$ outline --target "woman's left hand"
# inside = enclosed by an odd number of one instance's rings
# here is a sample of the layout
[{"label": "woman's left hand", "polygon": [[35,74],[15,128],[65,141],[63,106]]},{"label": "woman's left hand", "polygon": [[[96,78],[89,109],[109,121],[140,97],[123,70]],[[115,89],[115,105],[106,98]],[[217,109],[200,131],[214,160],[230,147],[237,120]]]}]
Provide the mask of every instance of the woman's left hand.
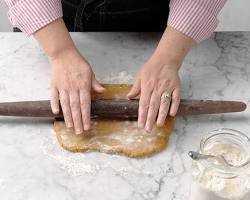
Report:
[{"label": "woman's left hand", "polygon": [[179,64],[168,64],[160,59],[158,58],[151,57],[147,63],[143,65],[136,76],[135,81],[131,90],[127,96],[131,99],[135,97],[140,93],[138,120],[138,127],[143,128],[150,133],[155,123],[159,126],[163,126],[168,113],[172,116],[176,115],[179,106],[180,100],[180,79],[178,74]]}]

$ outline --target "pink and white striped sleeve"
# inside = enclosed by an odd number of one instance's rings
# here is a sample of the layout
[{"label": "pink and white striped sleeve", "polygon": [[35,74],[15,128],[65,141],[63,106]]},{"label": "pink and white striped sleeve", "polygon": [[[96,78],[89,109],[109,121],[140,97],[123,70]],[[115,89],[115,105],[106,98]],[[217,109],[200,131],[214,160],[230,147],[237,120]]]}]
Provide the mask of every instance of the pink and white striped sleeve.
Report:
[{"label": "pink and white striped sleeve", "polygon": [[195,40],[198,43],[207,38],[211,35],[217,26],[219,22],[217,16],[227,0],[171,0],[170,5],[170,11],[168,21],[168,25],[178,31],[179,31]]},{"label": "pink and white striped sleeve", "polygon": [[28,34],[32,34],[46,25],[54,21],[59,18],[63,16],[62,9],[61,0],[5,0],[6,3],[9,8],[8,16],[9,16],[10,21],[14,27],[16,27],[20,29],[24,32]]}]

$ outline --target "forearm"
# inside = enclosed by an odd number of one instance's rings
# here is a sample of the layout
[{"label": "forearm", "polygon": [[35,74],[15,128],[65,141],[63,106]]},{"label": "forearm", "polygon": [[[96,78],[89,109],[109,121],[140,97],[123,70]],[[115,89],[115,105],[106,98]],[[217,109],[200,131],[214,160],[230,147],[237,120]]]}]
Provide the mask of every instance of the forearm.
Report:
[{"label": "forearm", "polygon": [[152,57],[153,59],[157,59],[162,63],[166,64],[167,65],[175,66],[179,68],[186,55],[191,48],[192,48],[195,43],[195,41],[191,38],[176,30],[170,27],[167,27]]},{"label": "forearm", "polygon": [[55,21],[49,24],[37,31],[34,35],[35,39],[36,38],[40,45],[44,50],[49,57],[54,57],[65,50],[74,48],[75,50],[75,46],[65,25],[62,18],[60,18]]}]

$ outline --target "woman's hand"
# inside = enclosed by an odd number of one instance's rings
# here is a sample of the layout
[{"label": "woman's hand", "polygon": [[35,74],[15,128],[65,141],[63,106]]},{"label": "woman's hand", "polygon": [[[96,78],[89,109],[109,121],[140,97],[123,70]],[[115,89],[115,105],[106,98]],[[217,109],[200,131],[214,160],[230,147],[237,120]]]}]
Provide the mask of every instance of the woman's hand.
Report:
[{"label": "woman's hand", "polygon": [[[157,59],[152,58],[141,68],[136,77],[135,82],[131,90],[128,95],[128,98],[132,98],[136,96],[140,93],[138,120],[138,126],[141,128],[145,128],[145,130],[150,132],[155,122],[156,122],[158,126],[163,126],[168,112],[171,116],[175,116],[180,102],[180,79],[178,73],[179,66],[173,64],[171,65],[161,62]],[[163,93],[172,95],[171,99],[167,98],[162,98]],[[171,100],[171,105],[169,104]]]},{"label": "woman's hand", "polygon": [[48,56],[52,69],[51,94],[51,105],[53,113],[56,114],[59,112],[59,98],[67,128],[74,127],[76,133],[79,134],[90,128],[90,110],[91,98],[90,94],[92,90],[96,92],[101,92],[105,89],[97,82],[89,64],[80,54],[76,48],[64,23],[63,19],[60,18],[40,29],[34,34],[35,37]]},{"label": "woman's hand", "polygon": [[54,57],[49,58],[52,68],[51,95],[51,105],[53,113],[57,114],[59,111],[59,98],[67,128],[74,127],[76,133],[79,134],[83,132],[83,130],[89,130],[90,126],[90,117],[91,95],[91,90],[94,90],[96,92],[101,92],[105,89],[97,82],[89,64],[80,54],[75,47],[63,50]]},{"label": "woman's hand", "polygon": [[178,73],[180,67],[185,56],[194,44],[193,40],[187,36],[177,31],[170,27],[167,27],[155,51],[149,60],[142,67],[138,73],[132,88],[128,95],[128,98],[133,98],[140,94],[138,117],[138,126],[149,132],[151,131],[155,122],[159,126],[163,126],[168,113],[172,116],[176,116],[180,101],[180,79]]}]

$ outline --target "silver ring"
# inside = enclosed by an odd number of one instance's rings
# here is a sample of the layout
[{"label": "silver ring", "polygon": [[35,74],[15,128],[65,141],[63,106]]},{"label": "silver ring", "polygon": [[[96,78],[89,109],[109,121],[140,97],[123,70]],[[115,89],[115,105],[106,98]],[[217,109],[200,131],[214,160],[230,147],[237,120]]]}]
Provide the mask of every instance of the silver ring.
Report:
[{"label": "silver ring", "polygon": [[171,100],[171,94],[166,91],[161,95],[161,99],[166,100],[167,98],[170,102]]}]

